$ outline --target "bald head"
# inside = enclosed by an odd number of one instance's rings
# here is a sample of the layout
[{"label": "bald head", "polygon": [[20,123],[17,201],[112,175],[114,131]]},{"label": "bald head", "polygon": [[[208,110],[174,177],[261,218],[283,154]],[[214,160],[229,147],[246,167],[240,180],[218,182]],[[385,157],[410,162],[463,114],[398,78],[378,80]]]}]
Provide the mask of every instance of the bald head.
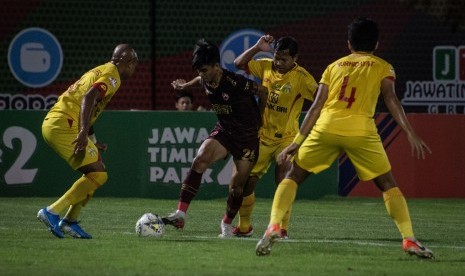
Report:
[{"label": "bald head", "polygon": [[118,62],[129,62],[134,59],[138,59],[137,54],[133,48],[130,45],[126,44],[120,44],[115,47],[115,48],[112,55],[111,61],[115,63]]},{"label": "bald head", "polygon": [[126,79],[130,77],[134,71],[135,68],[138,62],[138,57],[135,51],[130,45],[126,44],[120,44],[115,47],[112,55],[111,62],[117,66],[119,72],[122,79]]}]

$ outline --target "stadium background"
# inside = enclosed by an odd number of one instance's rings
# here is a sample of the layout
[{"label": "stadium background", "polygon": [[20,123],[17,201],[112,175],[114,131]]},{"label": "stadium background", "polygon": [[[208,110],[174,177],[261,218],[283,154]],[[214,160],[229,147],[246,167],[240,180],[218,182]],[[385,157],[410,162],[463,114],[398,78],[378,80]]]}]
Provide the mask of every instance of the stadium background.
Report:
[{"label": "stadium background", "polygon": [[[174,110],[174,98],[169,83],[176,78],[192,78],[193,73],[190,67],[190,58],[193,43],[202,36],[220,44],[228,35],[240,29],[253,28],[276,36],[293,35],[300,44],[299,64],[307,68],[318,80],[327,64],[347,52],[346,43],[346,26],[354,17],[362,15],[374,18],[379,22],[381,33],[378,54],[392,63],[396,69],[398,77],[397,84],[399,98],[403,97],[406,80],[431,80],[432,50],[437,45],[461,46],[465,40],[465,5],[459,0],[385,0],[329,1],[321,0],[259,1],[255,0],[226,2],[210,0],[196,2],[186,0],[172,1],[148,1],[144,0],[122,1],[88,1],[30,0],[15,1],[2,1],[0,33],[0,50],[3,57],[7,56],[9,43],[18,32],[27,27],[40,27],[48,30],[58,38],[63,49],[64,61],[60,75],[51,85],[37,89],[27,88],[18,82],[11,73],[6,62],[0,63],[0,94],[58,94],[87,69],[108,60],[114,45],[121,42],[128,42],[136,47],[141,61],[135,75],[109,105],[109,109]],[[405,106],[408,112],[426,112],[424,107]],[[207,100],[200,92],[196,98],[196,104],[207,105]],[[0,104],[0,108],[5,109],[4,105]],[[385,110],[380,106],[379,111]]]},{"label": "stadium background", "polygon": [[[465,5],[459,0],[412,0],[304,1],[232,1],[226,2],[207,0],[195,2],[185,0],[175,1],[88,1],[29,0],[17,1],[2,1],[0,33],[0,53],[4,58],[0,65],[0,135],[13,125],[28,129],[40,140],[40,122],[44,113],[12,113],[3,109],[22,109],[6,103],[5,99],[13,95],[59,95],[86,70],[109,60],[111,51],[116,44],[124,42],[134,45],[139,55],[140,63],[132,79],[125,83],[107,108],[121,113],[110,113],[102,118],[114,125],[114,118],[131,118],[140,116],[123,112],[130,110],[141,110],[148,113],[140,114],[155,125],[160,124],[158,113],[164,110],[174,110],[174,95],[169,83],[176,78],[191,79],[194,75],[190,66],[192,46],[198,38],[205,37],[220,45],[226,37],[238,30],[252,28],[277,36],[293,35],[300,45],[299,64],[308,69],[318,80],[327,64],[347,53],[346,26],[355,17],[363,15],[375,18],[381,28],[380,44],[377,54],[393,64],[398,77],[396,86],[399,99],[405,98],[407,82],[433,82],[434,65],[433,50],[437,45],[461,49],[465,47]],[[417,116],[412,113],[429,113],[427,105],[404,105],[420,134],[434,150],[433,156],[422,163],[411,159],[407,141],[391,118],[383,113],[377,119],[378,126],[383,126],[382,135],[398,181],[409,184],[406,195],[422,197],[465,197],[465,187],[456,184],[465,182],[463,171],[465,151],[463,140],[465,128],[465,55],[457,58],[457,76],[449,82],[462,88],[451,106],[453,111],[442,106],[435,111],[441,113],[459,113],[460,115],[445,114]],[[22,30],[31,27],[40,27],[53,33],[60,42],[64,56],[63,67],[54,82],[42,88],[28,88],[15,79],[6,61],[9,46],[13,38]],[[0,176],[16,161],[17,152],[4,145],[4,137],[0,144]],[[346,170],[343,157],[339,163],[340,185],[352,188],[358,184],[350,167]],[[40,145],[33,156],[39,170],[47,170],[45,157],[51,155],[50,149]],[[109,167],[114,166],[113,173],[116,180],[124,167],[117,156],[106,160]],[[111,129],[103,133],[110,145],[121,143]],[[195,105],[209,106],[201,91],[196,91]],[[355,188],[354,195],[368,196],[377,195],[373,190]],[[9,185],[1,185],[0,194],[10,194]],[[139,134],[130,139],[146,139],[147,133]],[[136,158],[147,158],[145,147]],[[377,111],[384,112],[385,108],[381,103]],[[25,168],[37,167],[28,163]],[[172,114],[173,121],[180,116]],[[147,175],[147,165],[142,168]],[[129,123],[128,128],[138,126]],[[439,191],[437,183],[442,183]],[[54,162],[62,161],[55,157]],[[126,183],[119,183],[123,188]]]}]

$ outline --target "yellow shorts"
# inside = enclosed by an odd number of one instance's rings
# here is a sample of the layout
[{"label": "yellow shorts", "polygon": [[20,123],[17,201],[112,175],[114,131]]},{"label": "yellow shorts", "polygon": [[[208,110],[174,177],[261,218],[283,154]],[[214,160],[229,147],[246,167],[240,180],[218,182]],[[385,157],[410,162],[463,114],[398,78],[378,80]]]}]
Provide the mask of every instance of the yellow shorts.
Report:
[{"label": "yellow shorts", "polygon": [[259,154],[257,162],[252,170],[251,175],[257,176],[260,178],[265,175],[270,166],[272,161],[276,161],[278,156],[286,147],[292,143],[293,137],[289,139],[284,139],[279,143],[271,145],[268,145],[260,141],[259,150]]},{"label": "yellow shorts", "polygon": [[45,141],[57,154],[61,157],[75,170],[81,167],[101,160],[99,152],[94,143],[88,138],[88,144],[85,150],[78,154],[74,154],[74,144],[71,143],[76,139],[78,132],[78,123],[64,117],[62,118],[45,118],[42,127],[42,134]]},{"label": "yellow shorts", "polygon": [[313,130],[310,135],[303,143],[295,157],[294,160],[300,167],[312,173],[317,173],[331,166],[335,159],[339,156],[341,152],[345,152],[353,165],[359,178],[364,181],[370,180],[388,172],[392,169],[381,140],[378,134],[367,136],[344,136],[327,133],[318,132]]}]

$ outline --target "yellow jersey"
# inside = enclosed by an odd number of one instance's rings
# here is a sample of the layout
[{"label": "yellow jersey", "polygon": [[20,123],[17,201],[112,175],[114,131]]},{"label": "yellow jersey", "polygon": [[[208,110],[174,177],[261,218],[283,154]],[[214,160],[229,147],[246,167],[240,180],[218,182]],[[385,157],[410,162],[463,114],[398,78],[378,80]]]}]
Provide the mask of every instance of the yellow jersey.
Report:
[{"label": "yellow jersey", "polygon": [[260,130],[260,139],[267,144],[273,144],[284,138],[293,138],[299,130],[299,117],[302,111],[303,104],[305,99],[313,101],[315,92],[318,86],[313,76],[302,67],[297,64],[287,73],[281,74],[272,69],[272,59],[263,58],[265,59],[254,60],[248,61],[248,71],[254,76],[262,80],[262,85],[268,88],[269,94],[263,116],[263,124]]},{"label": "yellow jersey", "polygon": [[107,63],[94,68],[87,72],[77,81],[73,84],[60,96],[55,104],[47,114],[47,118],[52,118],[61,117],[65,115],[74,121],[79,122],[79,118],[81,109],[81,103],[84,96],[91,87],[97,88],[100,92],[101,100],[97,102],[93,109],[93,112],[91,118],[91,125],[93,125],[100,114],[116,92],[120,86],[121,82],[119,74],[116,66],[110,62]]},{"label": "yellow jersey", "polygon": [[360,52],[356,52],[342,58],[334,62],[327,67],[322,76],[320,83],[328,85],[329,89],[328,93],[328,97],[322,109],[320,116],[315,125],[314,129],[321,132],[327,132],[339,135],[348,136],[363,136],[377,133],[377,129],[373,118],[378,98],[380,93],[381,81],[385,78],[395,79],[395,73],[393,68],[389,63],[382,59],[371,54]]}]

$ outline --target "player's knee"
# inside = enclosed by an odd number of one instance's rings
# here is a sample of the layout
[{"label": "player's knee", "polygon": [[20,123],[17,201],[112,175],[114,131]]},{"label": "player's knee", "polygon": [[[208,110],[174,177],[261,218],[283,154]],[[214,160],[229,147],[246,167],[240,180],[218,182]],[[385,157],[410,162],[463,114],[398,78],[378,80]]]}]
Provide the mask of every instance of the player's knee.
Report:
[{"label": "player's knee", "polygon": [[97,188],[101,186],[106,183],[107,179],[108,181],[108,176],[107,172],[103,172],[105,171],[101,172],[92,172],[87,174],[86,176],[90,178],[93,182],[97,184]]},{"label": "player's knee", "polygon": [[230,189],[230,192],[231,196],[236,197],[242,197],[243,195],[243,188],[241,187],[234,187]]}]

